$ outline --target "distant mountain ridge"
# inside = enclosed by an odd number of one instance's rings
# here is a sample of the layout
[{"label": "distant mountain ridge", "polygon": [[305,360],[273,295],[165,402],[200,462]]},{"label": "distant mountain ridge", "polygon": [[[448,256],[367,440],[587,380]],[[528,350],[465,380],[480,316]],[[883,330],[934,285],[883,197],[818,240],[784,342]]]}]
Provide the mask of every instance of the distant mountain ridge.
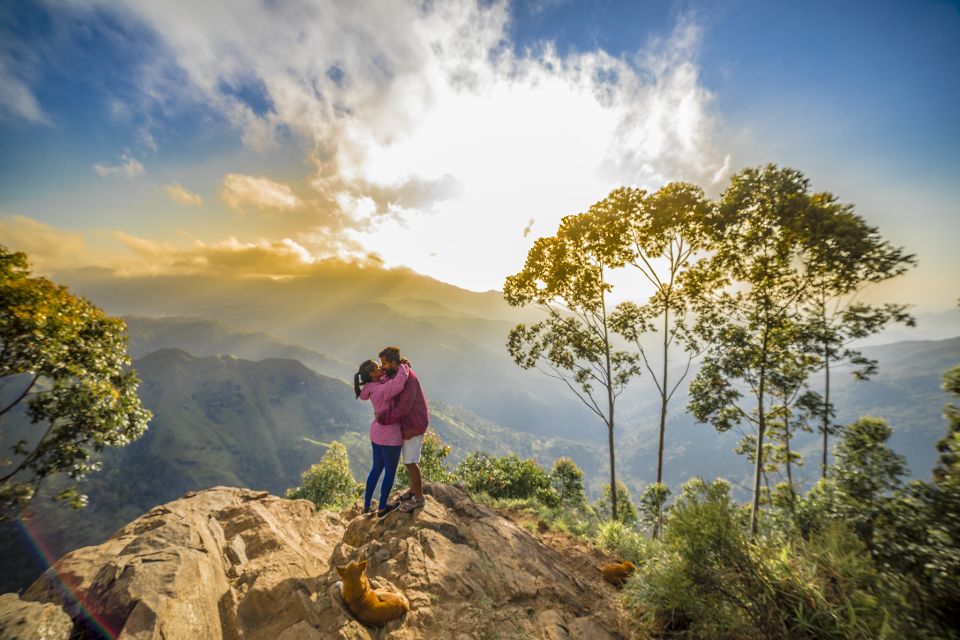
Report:
[{"label": "distant mountain ridge", "polygon": [[[513,363],[506,349],[507,332],[518,322],[534,321],[540,316],[535,310],[510,308],[498,292],[474,293],[409,271],[357,267],[333,262],[322,266],[309,275],[280,280],[192,276],[118,277],[107,271],[90,269],[58,274],[59,279],[112,314],[142,317],[184,316],[218,322],[244,332],[263,333],[347,364],[352,369],[387,345],[398,345],[431,384],[430,398],[465,407],[504,426],[541,435],[580,438],[593,416],[563,388],[535,372],[524,371]],[[603,442],[602,433],[593,440]]]},{"label": "distant mountain ridge", "polygon": [[321,374],[350,381],[354,368],[344,362],[309,349],[288,343],[274,336],[261,332],[244,331],[212,320],[174,316],[161,318],[132,316],[123,317],[127,325],[129,341],[128,350],[132,358],[136,359],[161,349],[170,348],[181,349],[195,356],[233,355],[238,358],[255,361],[270,358],[284,358],[296,360]]}]

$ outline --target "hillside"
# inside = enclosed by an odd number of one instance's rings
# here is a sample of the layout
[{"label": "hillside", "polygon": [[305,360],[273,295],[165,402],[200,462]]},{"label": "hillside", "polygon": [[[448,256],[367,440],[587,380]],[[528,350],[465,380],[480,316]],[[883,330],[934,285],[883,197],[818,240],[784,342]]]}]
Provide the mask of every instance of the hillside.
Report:
[{"label": "hillside", "polygon": [[[221,487],[193,494],[154,508],[120,529],[104,543],[65,555],[17,600],[11,596],[0,618],[0,631],[13,619],[39,615],[43,602],[54,605],[43,614],[59,623],[59,634],[47,637],[68,639],[72,631],[91,637],[134,637],[275,640],[338,638],[411,640],[420,638],[501,639],[522,637],[549,640],[612,640],[630,637],[615,589],[600,578],[599,565],[613,559],[558,533],[543,539],[449,485],[427,485],[427,507],[413,514],[393,513],[381,521],[346,513],[316,512],[311,502],[280,499],[263,492]],[[380,587],[402,592],[411,602],[411,612],[379,633],[362,625],[349,612],[338,593],[336,567],[355,559],[368,561],[367,574]]]},{"label": "hillside", "polygon": [[199,318],[169,317],[160,318],[129,316],[124,318],[127,326],[128,350],[132,358],[136,359],[161,349],[177,348],[196,356],[232,355],[245,360],[261,360],[269,358],[293,359],[326,376],[350,380],[355,368],[346,363],[309,349],[288,343],[267,333],[244,331],[216,322]]},{"label": "hillside", "polygon": [[[102,458],[104,471],[92,474],[82,486],[90,501],[87,508],[76,512],[49,505],[47,497],[57,492],[57,482],[46,484],[31,510],[30,534],[43,545],[49,555],[58,556],[80,546],[99,543],[120,526],[153,505],[173,499],[187,491],[222,485],[243,486],[282,495],[286,488],[298,485],[300,473],[322,457],[328,443],[336,439],[347,445],[355,478],[362,482],[370,465],[369,425],[371,418],[369,404],[355,400],[353,390],[345,382],[320,375],[295,360],[271,359],[254,362],[229,356],[197,357],[178,349],[163,349],[135,361],[134,365],[141,379],[140,397],[155,415],[145,436],[124,448],[106,451]],[[452,464],[476,449],[500,456],[513,452],[534,457],[547,466],[557,457],[575,452],[581,464],[604,460],[601,450],[570,441],[537,438],[527,433],[509,430],[464,409],[442,403],[432,403],[431,429],[453,447]],[[25,586],[40,570],[31,547],[35,542],[10,526],[0,528],[0,555],[7,570],[0,577],[0,589],[9,590]]]},{"label": "hillside", "polygon": [[[517,323],[537,319],[535,311],[510,308],[497,292],[475,293],[408,271],[351,266],[334,261],[317,267],[311,275],[280,280],[192,276],[120,277],[102,270],[85,270],[58,274],[58,278],[111,314],[141,316],[181,316],[208,319],[243,332],[266,333],[283,341],[349,364],[350,373],[361,361],[375,356],[383,346],[398,344],[430,386],[430,398],[461,406],[509,428],[550,436],[584,439],[583,423],[592,419],[590,413],[559,384],[515,366],[505,348],[508,331]],[[163,345],[191,350],[189,343]],[[604,434],[586,436],[602,444]]]}]

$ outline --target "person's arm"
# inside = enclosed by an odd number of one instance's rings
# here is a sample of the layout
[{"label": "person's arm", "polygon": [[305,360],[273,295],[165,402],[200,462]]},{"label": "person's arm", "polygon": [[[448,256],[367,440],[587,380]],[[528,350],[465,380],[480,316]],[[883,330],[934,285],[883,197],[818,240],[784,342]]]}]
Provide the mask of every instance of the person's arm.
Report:
[{"label": "person's arm", "polygon": [[401,364],[398,368],[396,375],[380,385],[379,389],[381,398],[383,402],[389,401],[401,393],[409,377],[409,369],[407,365]]},{"label": "person's arm", "polygon": [[397,396],[391,408],[378,414],[378,422],[383,425],[398,423],[407,415],[411,412],[416,400],[419,383],[415,378],[411,378],[401,394]]}]

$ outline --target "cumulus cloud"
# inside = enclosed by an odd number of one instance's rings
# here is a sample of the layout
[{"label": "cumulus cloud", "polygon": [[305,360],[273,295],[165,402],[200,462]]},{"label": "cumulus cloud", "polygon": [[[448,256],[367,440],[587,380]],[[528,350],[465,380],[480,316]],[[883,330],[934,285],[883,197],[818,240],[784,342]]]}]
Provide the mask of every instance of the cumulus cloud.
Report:
[{"label": "cumulus cloud", "polygon": [[221,200],[228,206],[236,210],[243,210],[251,207],[263,210],[287,210],[300,207],[303,203],[288,185],[270,179],[264,176],[254,176],[233,173],[225,175],[221,183],[220,196]]},{"label": "cumulus cloud", "polygon": [[144,173],[145,170],[143,164],[136,159],[132,157],[128,151],[124,151],[121,155],[121,163],[117,165],[108,165],[94,164],[93,169],[100,177],[119,176],[129,179],[133,178]]},{"label": "cumulus cloud", "polygon": [[[256,0],[145,3],[77,0],[81,4],[123,10],[124,20],[132,16],[155,31],[164,49],[140,73],[142,94],[167,109],[174,97],[206,105],[223,115],[251,150],[269,149],[290,132],[307,142],[311,194],[299,194],[266,178],[231,174],[221,187],[221,199],[233,208],[310,210],[317,202],[336,232],[383,253],[386,260],[478,288],[495,286],[522,261],[528,242],[517,234],[503,241],[501,231],[533,216],[548,230],[562,215],[584,209],[619,184],[653,187],[677,178],[707,184],[728,172],[724,153],[715,148],[712,95],[701,83],[697,61],[701,30],[694,20],[683,18],[671,32],[642,46],[634,56],[618,57],[601,50],[558,53],[549,41],[527,51],[515,51],[508,39],[511,6],[505,1],[457,0],[432,3],[267,3]],[[413,240],[421,251],[409,251]]]},{"label": "cumulus cloud", "polygon": [[164,190],[171,200],[178,203],[193,206],[202,206],[202,197],[199,195],[188,190],[178,183],[164,186]]}]

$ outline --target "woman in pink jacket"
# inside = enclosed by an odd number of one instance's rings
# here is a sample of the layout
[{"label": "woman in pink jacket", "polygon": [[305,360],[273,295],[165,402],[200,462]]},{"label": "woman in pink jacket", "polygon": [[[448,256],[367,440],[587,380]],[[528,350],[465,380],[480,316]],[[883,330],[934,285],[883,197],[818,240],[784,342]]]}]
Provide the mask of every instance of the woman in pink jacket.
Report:
[{"label": "woman in pink jacket", "polygon": [[[379,478],[383,474],[377,515],[382,517],[398,506],[396,503],[389,503],[388,499],[392,489],[402,449],[401,427],[399,423],[382,425],[375,418],[371,424],[370,433],[373,456],[373,463],[367,479],[364,501],[364,514],[370,511],[373,493]],[[391,409],[391,400],[401,392],[409,375],[409,368],[404,364],[399,365],[396,376],[390,378],[384,375],[379,363],[369,360],[361,364],[354,380],[356,398],[363,400],[370,400],[373,406],[375,415]]]}]

